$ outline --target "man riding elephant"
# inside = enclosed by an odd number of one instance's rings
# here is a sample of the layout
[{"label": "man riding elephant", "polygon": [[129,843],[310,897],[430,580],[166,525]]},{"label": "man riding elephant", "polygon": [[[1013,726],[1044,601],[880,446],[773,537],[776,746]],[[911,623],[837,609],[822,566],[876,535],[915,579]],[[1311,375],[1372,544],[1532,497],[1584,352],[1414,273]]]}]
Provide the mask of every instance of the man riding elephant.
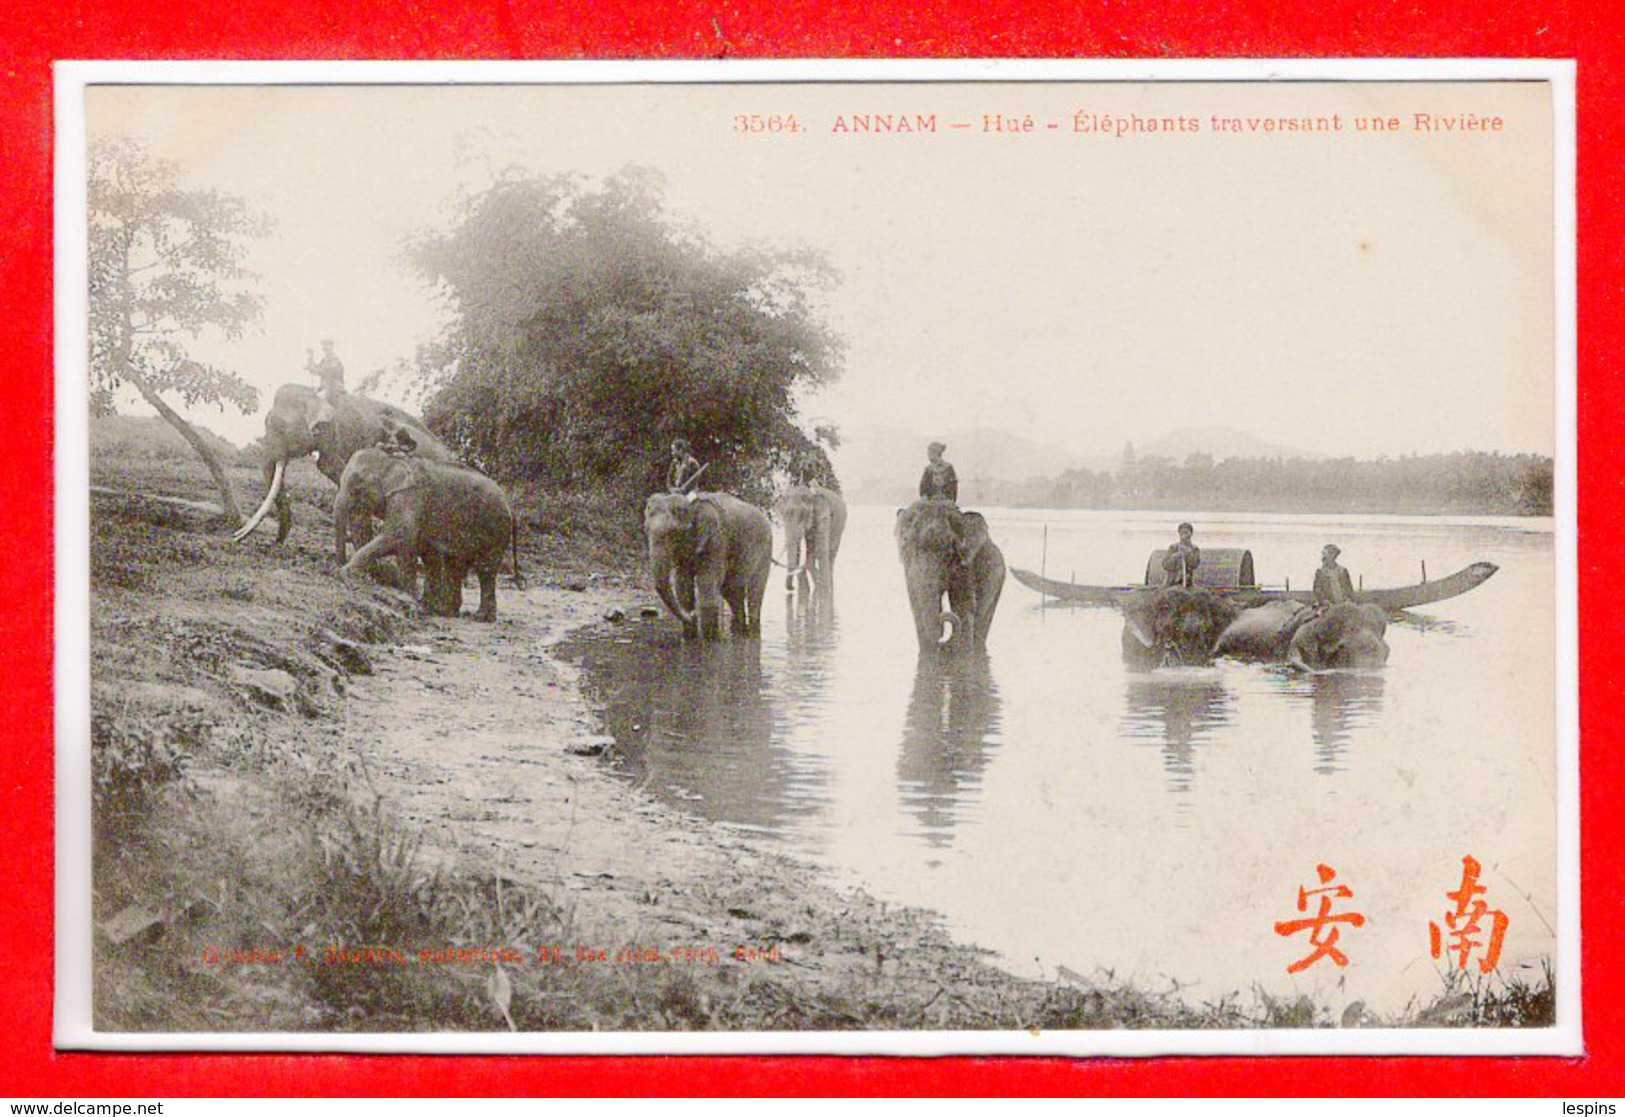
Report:
[{"label": "man riding elephant", "polygon": [[[986,521],[979,513],[963,511],[945,499],[922,499],[898,512],[894,530],[916,628],[918,647],[923,652],[938,648],[984,648],[1007,574],[1003,553],[991,538]],[[942,609],[945,595],[949,608]]]}]

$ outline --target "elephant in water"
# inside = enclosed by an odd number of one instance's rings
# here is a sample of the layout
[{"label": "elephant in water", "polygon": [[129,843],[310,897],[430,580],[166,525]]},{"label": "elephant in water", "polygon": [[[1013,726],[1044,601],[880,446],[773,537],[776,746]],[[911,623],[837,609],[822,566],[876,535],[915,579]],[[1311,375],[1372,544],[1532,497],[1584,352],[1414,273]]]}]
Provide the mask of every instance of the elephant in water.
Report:
[{"label": "elephant in water", "polygon": [[838,492],[821,486],[795,485],[786,490],[776,503],[776,510],[784,526],[787,574],[786,590],[798,588],[805,594],[811,586],[823,595],[833,589],[833,566],[838,553],[847,518],[846,504]]},{"label": "elephant in water", "polygon": [[1210,663],[1220,637],[1241,611],[1221,596],[1205,589],[1177,587],[1139,591],[1124,596],[1120,603],[1124,616],[1122,647],[1124,660],[1133,669],[1148,670],[1167,665],[1199,666]]},{"label": "elephant in water", "polygon": [[343,473],[335,508],[337,555],[343,564],[346,548],[345,522],[352,515],[380,516],[384,523],[377,534],[341,570],[347,577],[365,571],[372,562],[387,555],[422,559],[427,571],[424,604],[432,615],[457,616],[460,609],[463,585],[470,568],[477,574],[481,592],[476,620],[494,621],[496,613],[496,577],[510,549],[516,584],[523,585],[517,555],[517,522],[503,489],[478,471],[459,464],[392,455],[374,447],[355,452]]},{"label": "elephant in water", "polygon": [[[1003,553],[991,539],[985,519],[978,513],[961,511],[952,501],[924,499],[898,511],[894,532],[901,559],[920,650],[956,647],[984,647],[1007,574]],[[941,608],[945,594],[950,608]]]},{"label": "elephant in water", "polygon": [[[416,419],[397,407],[345,392],[332,403],[310,387],[288,383],[277,390],[265,422],[265,433],[262,443],[262,467],[267,489],[260,507],[232,537],[236,542],[248,538],[275,506],[278,524],[277,544],[285,541],[293,525],[292,505],[284,486],[285,469],[292,460],[315,453],[317,468],[337,485],[354,453],[377,444],[388,430],[406,430],[415,446],[413,453],[423,459],[452,462],[455,456]],[[353,537],[365,540],[371,529],[357,523]]]},{"label": "elephant in water", "polygon": [[726,493],[700,493],[691,500],[681,494],[657,493],[647,499],[644,517],[651,580],[665,605],[682,623],[686,638],[719,639],[721,604],[726,601],[732,613],[731,628],[736,635],[760,635],[761,610],[771,566],[773,541],[772,525],[763,511]]},{"label": "elephant in water", "polygon": [[1383,637],[1387,626],[1387,614],[1374,604],[1341,603],[1319,607],[1278,600],[1241,611],[1219,636],[1213,654],[1240,659],[1283,662],[1308,671],[1383,667],[1390,651]]},{"label": "elephant in water", "polygon": [[1388,618],[1383,609],[1371,603],[1359,604],[1343,602],[1327,606],[1300,625],[1292,635],[1286,658],[1289,663],[1301,669],[1312,671],[1377,668],[1386,665],[1390,650],[1384,638]]}]

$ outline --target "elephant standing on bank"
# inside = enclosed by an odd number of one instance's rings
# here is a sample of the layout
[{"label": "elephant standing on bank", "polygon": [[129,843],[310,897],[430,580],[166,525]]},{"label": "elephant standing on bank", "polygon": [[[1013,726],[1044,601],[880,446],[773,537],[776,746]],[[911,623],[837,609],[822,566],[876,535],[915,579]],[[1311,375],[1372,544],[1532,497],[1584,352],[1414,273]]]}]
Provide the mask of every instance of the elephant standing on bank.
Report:
[{"label": "elephant standing on bank", "polygon": [[[924,499],[898,511],[894,532],[903,567],[920,649],[984,646],[1005,580],[1006,568],[1003,553],[991,539],[985,519],[978,513],[961,511],[952,501]],[[950,608],[941,607],[945,594]]]},{"label": "elephant standing on bank", "polygon": [[702,493],[691,499],[680,494],[658,493],[647,498],[644,517],[651,580],[665,605],[682,623],[686,638],[719,639],[721,604],[726,601],[732,613],[731,628],[736,635],[759,635],[761,612],[771,565],[773,543],[771,522],[761,510],[726,493]]},{"label": "elephant standing on bank", "polygon": [[[232,538],[239,542],[253,532],[275,506],[278,524],[277,544],[285,541],[293,525],[292,505],[284,486],[285,469],[292,460],[314,453],[318,470],[338,485],[353,454],[376,444],[389,429],[405,429],[415,444],[415,456],[436,461],[454,461],[451,451],[423,427],[422,423],[397,407],[345,392],[331,402],[310,387],[288,383],[277,390],[265,422],[265,433],[262,443],[262,467],[267,491],[259,508]],[[362,541],[371,533],[366,525],[356,524],[355,538]]]},{"label": "elephant standing on bank", "polygon": [[794,485],[785,491],[776,504],[776,510],[784,526],[787,574],[786,590],[798,588],[804,595],[809,589],[809,575],[812,588],[821,594],[828,594],[833,588],[833,566],[838,553],[847,518],[846,504],[838,492],[821,486]]},{"label": "elephant standing on bank", "polygon": [[474,469],[459,464],[393,455],[374,447],[356,451],[343,472],[335,509],[337,556],[344,563],[347,519],[355,515],[378,516],[384,521],[378,533],[341,569],[347,577],[366,570],[372,561],[395,554],[409,565],[412,557],[421,558],[428,573],[423,604],[432,615],[457,616],[461,607],[463,584],[471,568],[477,575],[481,592],[477,620],[494,621],[496,613],[496,578],[505,557],[511,549],[515,582],[522,585],[517,552],[517,522],[507,497],[496,483]]}]

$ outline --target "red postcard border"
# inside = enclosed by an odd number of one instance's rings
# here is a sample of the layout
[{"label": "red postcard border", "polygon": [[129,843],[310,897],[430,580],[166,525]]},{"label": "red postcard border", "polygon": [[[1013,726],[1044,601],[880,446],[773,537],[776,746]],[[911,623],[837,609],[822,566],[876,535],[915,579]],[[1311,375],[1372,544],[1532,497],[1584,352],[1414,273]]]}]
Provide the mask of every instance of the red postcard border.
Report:
[{"label": "red postcard border", "polygon": [[[0,508],[10,529],[0,537],[0,672],[10,695],[0,793],[0,874],[7,909],[1,922],[0,1091],[13,1096],[812,1093],[1194,1095],[1508,1095],[1617,1096],[1625,1093],[1618,917],[1625,860],[1615,854],[1614,788],[1625,786],[1625,750],[1614,750],[1611,729],[1621,721],[1625,649],[1617,647],[1603,561],[1625,516],[1621,452],[1606,435],[1625,403],[1616,363],[1625,337],[1625,146],[1622,142],[1625,14],[1606,0],[1338,2],[1306,7],[1269,0],[1154,0],[1061,6],[1025,0],[850,3],[795,0],[653,5],[629,0],[456,0],[431,6],[396,0],[248,0],[229,6],[189,0],[111,0],[79,5],[22,0],[0,11],[0,351],[7,358],[0,391],[17,453],[0,476]],[[438,59],[935,57],[1062,58],[1325,57],[1570,58],[1577,59],[1578,380],[1583,994],[1587,1055],[1581,1058],[1296,1058],[1186,1057],[1150,1060],[1029,1058],[638,1057],[72,1054],[53,1051],[52,516],[52,62],[69,59]]]}]

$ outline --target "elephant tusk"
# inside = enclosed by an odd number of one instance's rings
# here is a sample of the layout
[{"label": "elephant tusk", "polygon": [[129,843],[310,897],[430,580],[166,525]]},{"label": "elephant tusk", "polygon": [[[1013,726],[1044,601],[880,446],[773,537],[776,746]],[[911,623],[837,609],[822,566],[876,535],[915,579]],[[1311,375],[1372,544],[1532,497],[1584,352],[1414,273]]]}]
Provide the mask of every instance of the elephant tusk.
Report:
[{"label": "elephant tusk", "polygon": [[938,641],[938,646],[944,646],[950,643],[960,623],[959,618],[950,610],[944,610],[941,615],[942,633]]},{"label": "elephant tusk", "polygon": [[277,461],[272,482],[265,499],[247,523],[232,535],[233,542],[240,542],[247,538],[263,521],[272,509],[282,487],[286,461]]}]

